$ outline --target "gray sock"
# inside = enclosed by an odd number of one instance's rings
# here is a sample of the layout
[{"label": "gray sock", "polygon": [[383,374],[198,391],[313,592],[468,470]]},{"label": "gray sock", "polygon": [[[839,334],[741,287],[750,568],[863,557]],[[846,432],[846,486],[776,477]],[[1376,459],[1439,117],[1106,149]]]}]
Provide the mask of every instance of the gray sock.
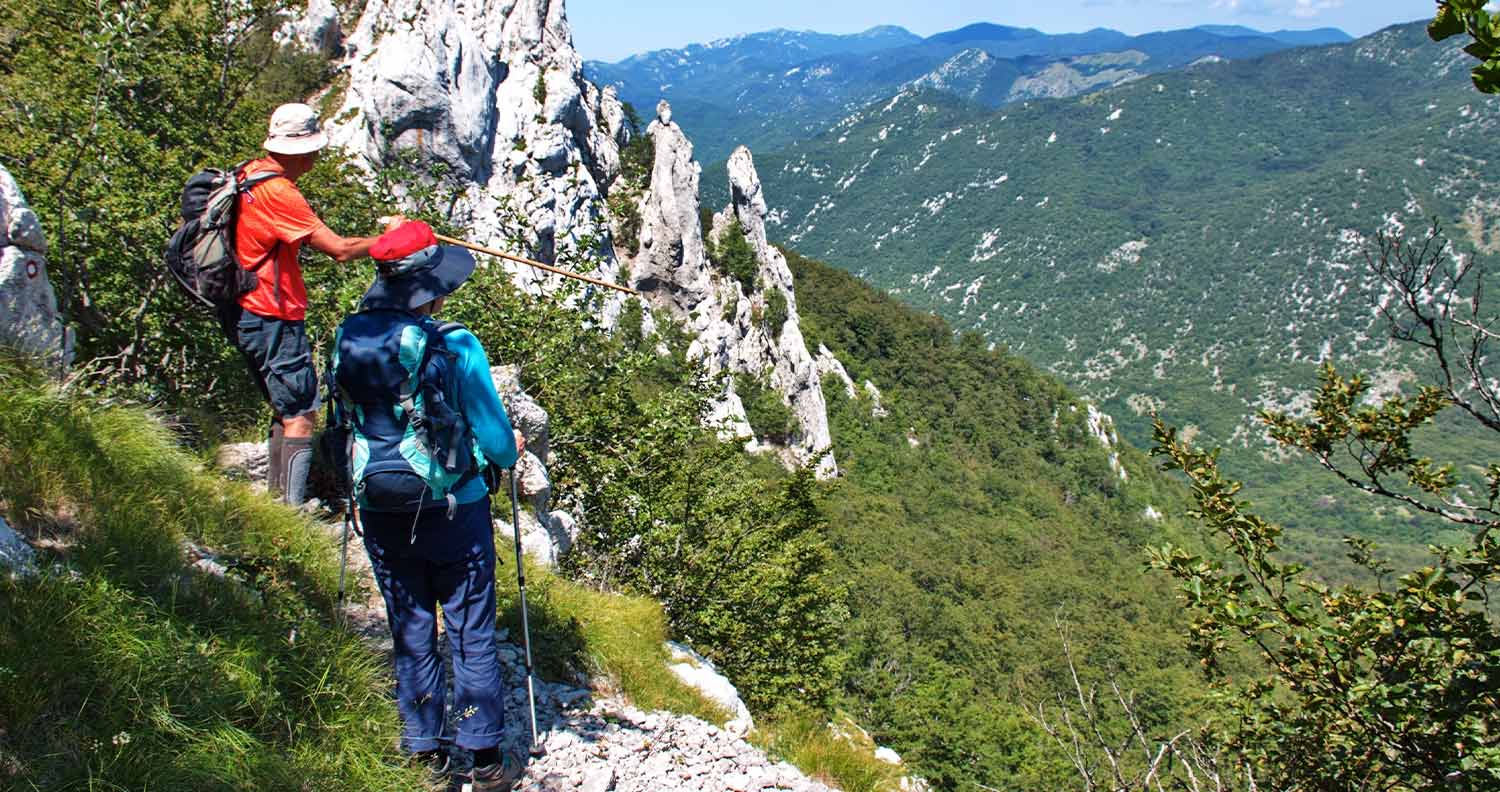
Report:
[{"label": "gray sock", "polygon": [[312,460],[312,438],[283,438],[282,449],[284,461],[285,502],[292,506],[299,506],[306,500],[307,488],[307,480]]}]

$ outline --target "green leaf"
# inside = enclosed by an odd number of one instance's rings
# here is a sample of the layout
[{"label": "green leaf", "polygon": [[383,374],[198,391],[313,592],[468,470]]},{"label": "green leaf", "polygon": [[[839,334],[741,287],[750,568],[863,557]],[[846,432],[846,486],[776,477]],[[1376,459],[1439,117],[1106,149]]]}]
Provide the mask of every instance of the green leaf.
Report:
[{"label": "green leaf", "polygon": [[1434,18],[1427,26],[1428,35],[1434,41],[1441,41],[1450,37],[1464,32],[1463,22],[1459,17],[1450,7],[1442,6],[1438,10]]}]

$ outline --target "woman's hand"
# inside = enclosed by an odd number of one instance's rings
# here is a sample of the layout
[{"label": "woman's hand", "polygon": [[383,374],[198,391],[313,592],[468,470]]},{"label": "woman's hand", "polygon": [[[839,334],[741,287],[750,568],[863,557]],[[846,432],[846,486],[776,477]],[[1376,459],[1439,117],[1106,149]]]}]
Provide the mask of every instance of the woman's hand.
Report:
[{"label": "woman's hand", "polygon": [[525,453],[525,438],[521,431],[517,430],[513,430],[514,437],[518,458]]}]

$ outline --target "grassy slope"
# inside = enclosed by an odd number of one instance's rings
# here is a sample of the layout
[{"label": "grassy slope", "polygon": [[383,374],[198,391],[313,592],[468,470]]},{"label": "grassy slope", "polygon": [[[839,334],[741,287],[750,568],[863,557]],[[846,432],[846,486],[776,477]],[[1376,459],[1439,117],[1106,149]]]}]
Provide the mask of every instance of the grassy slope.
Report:
[{"label": "grassy slope", "polygon": [[[0,506],[10,521],[33,535],[62,540],[61,566],[37,576],[0,578],[0,779],[18,789],[293,789],[410,790],[421,786],[395,751],[398,728],[384,659],[329,619],[337,580],[337,547],[304,518],[207,471],[158,422],[136,409],[104,407],[78,395],[60,393],[8,362],[0,365],[0,384],[12,395],[0,407]],[[534,570],[531,577],[542,668],[578,667],[607,676],[641,707],[670,709],[722,722],[723,713],[682,686],[666,670],[662,610],[647,599],[601,594]],[[178,543],[186,538],[235,559],[228,583],[192,572]],[[502,621],[518,622],[511,570],[501,568]]]},{"label": "grassy slope", "polygon": [[[16,395],[0,406],[0,512],[20,530],[57,548],[41,557],[52,566],[38,576],[0,576],[0,787],[23,790],[108,789],[211,790],[247,789],[409,790],[422,788],[421,776],[404,767],[396,746],[399,725],[390,698],[386,660],[329,619],[337,581],[337,547],[304,518],[206,470],[159,421],[137,409],[104,406],[78,394],[59,393],[23,367],[0,361],[0,385]],[[581,668],[640,707],[688,714],[722,725],[727,714],[669,674],[663,642],[669,631],[660,606],[648,598],[602,593],[527,565],[532,623],[539,672],[552,679]],[[863,746],[831,738],[816,714],[792,711],[761,719],[755,743],[850,792],[894,790],[896,773]],[[229,583],[192,571],[178,545],[185,538],[232,559]],[[501,624],[520,634],[519,601],[503,546],[498,602]]]}]

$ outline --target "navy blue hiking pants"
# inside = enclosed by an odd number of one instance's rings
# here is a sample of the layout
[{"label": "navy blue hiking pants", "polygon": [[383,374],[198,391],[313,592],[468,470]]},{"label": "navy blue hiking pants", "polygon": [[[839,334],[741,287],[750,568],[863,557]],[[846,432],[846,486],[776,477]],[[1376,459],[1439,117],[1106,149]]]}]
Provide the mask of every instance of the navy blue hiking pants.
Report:
[{"label": "navy blue hiking pants", "polygon": [[453,660],[454,705],[458,727],[453,743],[471,751],[497,746],[504,722],[502,689],[495,638],[495,551],[488,496],[479,502],[458,506],[453,520],[447,520],[446,508],[431,508],[418,513],[362,512],[367,550],[385,603],[394,644],[398,708],[404,722],[403,748],[410,752],[433,751],[449,740],[444,737],[447,682],[444,667],[437,650],[437,608],[441,605]]}]

